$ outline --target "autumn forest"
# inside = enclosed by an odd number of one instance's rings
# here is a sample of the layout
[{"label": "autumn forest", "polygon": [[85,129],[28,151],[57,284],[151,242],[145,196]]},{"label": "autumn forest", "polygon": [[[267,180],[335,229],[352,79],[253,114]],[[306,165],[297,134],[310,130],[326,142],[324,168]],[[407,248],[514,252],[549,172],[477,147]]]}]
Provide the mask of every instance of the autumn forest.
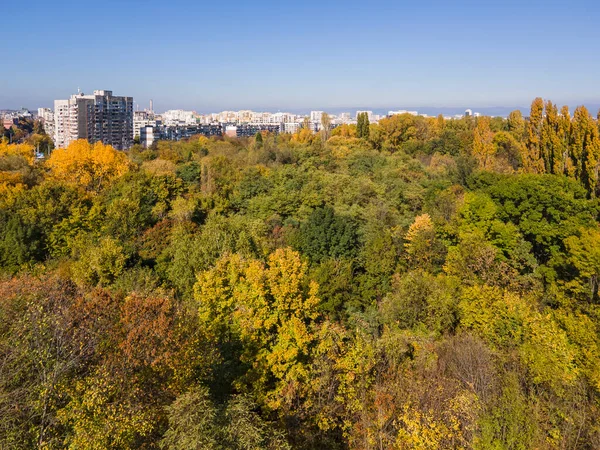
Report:
[{"label": "autumn forest", "polygon": [[506,118],[470,117],[452,120],[397,114],[370,125],[367,119],[314,133],[305,127],[295,134],[260,134],[252,138],[196,137],[183,141],[159,141],[147,150],[138,145],[123,153],[103,144],[78,141],[38,159],[34,149],[47,139],[39,125],[0,145],[0,449],[116,449],[219,450],[556,449],[600,449],[600,118],[581,106],[574,111],[537,98],[527,118],[517,110]]}]

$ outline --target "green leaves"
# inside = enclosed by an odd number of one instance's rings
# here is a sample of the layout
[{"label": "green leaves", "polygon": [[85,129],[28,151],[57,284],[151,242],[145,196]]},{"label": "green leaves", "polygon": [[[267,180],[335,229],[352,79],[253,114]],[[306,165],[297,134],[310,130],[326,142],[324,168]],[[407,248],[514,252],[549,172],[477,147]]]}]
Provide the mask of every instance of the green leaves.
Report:
[{"label": "green leaves", "polygon": [[300,228],[297,237],[297,248],[310,258],[313,262],[319,262],[329,257],[335,258],[346,257],[351,257],[355,255],[357,243],[357,238],[355,229],[355,225],[352,220],[336,215],[332,207],[327,206],[320,208],[316,208],[311,214],[308,219]]}]

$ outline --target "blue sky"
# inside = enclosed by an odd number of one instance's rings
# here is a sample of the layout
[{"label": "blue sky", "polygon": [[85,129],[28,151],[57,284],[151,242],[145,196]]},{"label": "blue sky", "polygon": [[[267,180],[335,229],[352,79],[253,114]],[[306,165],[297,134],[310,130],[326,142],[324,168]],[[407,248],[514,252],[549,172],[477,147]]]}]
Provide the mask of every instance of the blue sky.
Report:
[{"label": "blue sky", "polygon": [[130,95],[144,108],[151,97],[158,112],[170,108],[188,108],[203,112],[227,109],[303,110],[367,106],[371,108],[525,106],[538,95],[562,104],[600,103],[600,2],[594,1],[421,1],[280,1],[228,2],[131,0],[86,2],[34,0],[27,2],[9,1],[2,5],[0,30],[4,51],[0,63],[0,108],[51,106],[54,98],[66,98],[77,90],[112,89],[117,95]]}]

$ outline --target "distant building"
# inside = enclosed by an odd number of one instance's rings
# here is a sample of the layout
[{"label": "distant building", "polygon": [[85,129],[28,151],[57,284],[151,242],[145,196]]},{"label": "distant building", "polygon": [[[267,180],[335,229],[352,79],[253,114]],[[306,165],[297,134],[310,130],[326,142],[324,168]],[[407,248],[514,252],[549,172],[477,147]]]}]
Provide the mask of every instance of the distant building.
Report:
[{"label": "distant building", "polygon": [[156,117],[152,112],[148,111],[134,111],[133,122],[133,138],[139,137],[141,128],[147,126],[160,127],[162,124],[161,120],[156,118]]},{"label": "distant building", "polygon": [[38,118],[41,122],[44,128],[46,134],[52,137],[54,136],[54,112],[49,108],[38,108]]},{"label": "distant building", "polygon": [[166,126],[177,126],[192,125],[197,123],[196,117],[196,113],[192,111],[180,110],[169,110],[162,114],[163,121]]},{"label": "distant building", "polygon": [[287,133],[293,134],[299,131],[302,126],[302,123],[298,122],[284,122],[283,124],[283,128],[282,132]]},{"label": "distant building", "polygon": [[388,116],[398,115],[407,114],[413,115],[415,116],[419,115],[417,111],[399,110],[395,110],[397,111],[388,111]]},{"label": "distant building", "polygon": [[198,125],[180,126],[166,126],[162,127],[161,138],[168,140],[173,140],[177,141],[190,138],[196,135],[201,135],[209,137],[212,136],[223,136],[223,127],[219,124],[196,124]]},{"label": "distant building", "polygon": [[56,100],[54,115],[54,142],[56,147],[66,147],[72,142],[79,139],[85,139],[92,143],[101,142],[120,150],[131,148],[133,141],[133,97],[113,96],[112,91],[104,90],[97,90],[91,95],[85,95],[81,93],[73,95],[67,100]]},{"label": "distant building", "polygon": [[467,109],[464,114],[465,117],[469,117],[473,116],[473,111],[471,109]]},{"label": "distant building", "polygon": [[152,126],[148,125],[149,126],[144,126],[140,128],[139,132],[140,144],[145,148],[151,147],[153,143],[160,139],[160,130],[156,126]]},{"label": "distant building", "polygon": [[351,122],[351,114],[347,112],[345,112],[340,114],[340,122],[346,124]]},{"label": "distant building", "polygon": [[237,137],[237,127],[238,126],[229,124],[225,126],[225,135],[229,137]]},{"label": "distant building", "polygon": [[314,123],[321,123],[323,114],[325,112],[321,111],[311,111],[310,114],[310,121]]},{"label": "distant building", "polygon": [[14,125],[18,123],[18,118],[8,117],[10,116],[5,116],[2,120],[3,128],[5,129],[9,129]]},{"label": "distant building", "polygon": [[259,132],[265,131],[276,134],[280,133],[280,125],[270,124],[241,124],[236,127],[236,137],[251,137],[255,135]]},{"label": "distant building", "polygon": [[371,111],[356,111],[356,116],[354,117],[358,118],[359,114],[364,113],[366,113],[369,120],[369,122],[373,122],[373,112]]}]

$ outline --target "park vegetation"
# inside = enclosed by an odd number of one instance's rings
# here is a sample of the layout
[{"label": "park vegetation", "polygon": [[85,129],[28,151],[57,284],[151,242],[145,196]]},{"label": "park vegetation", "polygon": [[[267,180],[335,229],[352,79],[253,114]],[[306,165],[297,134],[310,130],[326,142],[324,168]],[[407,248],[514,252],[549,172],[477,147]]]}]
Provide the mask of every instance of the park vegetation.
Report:
[{"label": "park vegetation", "polygon": [[527,118],[517,111],[507,118],[467,117],[457,120],[396,115],[372,124],[362,115],[358,125],[345,125],[315,134],[305,127],[293,135],[264,134],[246,139],[196,137],[182,142],[159,141],[153,148],[119,152],[104,144],[79,141],[37,160],[34,142],[0,143],[0,444],[1,449],[334,449],[600,449],[600,132],[598,119],[581,106],[573,113],[537,98]]}]

